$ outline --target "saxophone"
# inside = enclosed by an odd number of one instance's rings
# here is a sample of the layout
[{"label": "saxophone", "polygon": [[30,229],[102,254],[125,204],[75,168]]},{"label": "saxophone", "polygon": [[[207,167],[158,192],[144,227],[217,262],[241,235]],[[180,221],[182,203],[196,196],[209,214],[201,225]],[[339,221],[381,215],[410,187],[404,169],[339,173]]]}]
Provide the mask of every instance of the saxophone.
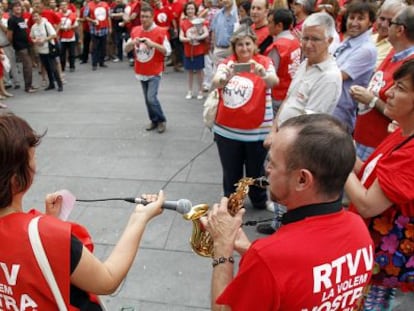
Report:
[{"label": "saxophone", "polygon": [[[193,225],[192,236],[191,234],[190,243],[193,250],[196,254],[205,257],[213,257],[213,240],[209,232],[205,230],[200,220],[200,218],[207,214],[209,207],[207,204],[199,204],[191,208],[189,212],[183,215],[184,219],[192,221]],[[243,207],[245,199],[248,193],[250,185],[253,185],[264,188],[268,185],[267,178],[262,177],[255,179],[248,177],[240,179],[236,185],[236,191],[229,196],[228,205],[228,211],[230,215],[235,216],[239,210]]]}]

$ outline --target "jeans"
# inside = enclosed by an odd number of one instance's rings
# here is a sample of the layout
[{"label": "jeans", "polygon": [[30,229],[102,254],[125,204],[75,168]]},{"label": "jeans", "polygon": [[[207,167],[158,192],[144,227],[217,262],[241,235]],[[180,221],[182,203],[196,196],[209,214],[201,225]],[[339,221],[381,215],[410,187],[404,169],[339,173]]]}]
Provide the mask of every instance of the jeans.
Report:
[{"label": "jeans", "polygon": [[155,76],[145,81],[141,81],[141,85],[143,90],[145,102],[150,120],[155,124],[163,122],[167,122],[165,117],[160,103],[157,97],[160,80],[162,76]]},{"label": "jeans", "polygon": [[92,66],[95,67],[98,65],[98,62],[101,67],[104,63],[106,54],[107,35],[101,36],[91,35],[92,43]]},{"label": "jeans", "polygon": [[281,221],[281,217],[285,214],[287,210],[286,207],[278,203],[274,202],[272,202],[274,205],[274,211],[275,217],[271,225],[273,229],[278,230],[281,226],[282,225]]}]

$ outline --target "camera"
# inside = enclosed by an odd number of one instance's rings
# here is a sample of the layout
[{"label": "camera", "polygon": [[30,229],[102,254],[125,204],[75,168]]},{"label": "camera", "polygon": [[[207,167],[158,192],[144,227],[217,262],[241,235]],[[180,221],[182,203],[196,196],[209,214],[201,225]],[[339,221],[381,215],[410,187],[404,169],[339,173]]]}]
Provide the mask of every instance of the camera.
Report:
[{"label": "camera", "polygon": [[234,73],[247,72],[251,72],[252,66],[252,64],[250,63],[234,63],[233,67]]}]

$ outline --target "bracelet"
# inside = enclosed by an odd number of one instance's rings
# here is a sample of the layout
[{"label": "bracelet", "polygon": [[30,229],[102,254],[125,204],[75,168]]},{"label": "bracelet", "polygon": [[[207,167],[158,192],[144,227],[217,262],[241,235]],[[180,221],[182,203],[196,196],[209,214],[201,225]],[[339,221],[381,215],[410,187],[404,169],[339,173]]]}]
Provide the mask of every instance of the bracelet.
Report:
[{"label": "bracelet", "polygon": [[222,256],[217,259],[213,259],[212,266],[213,268],[220,264],[228,262],[232,264],[234,263],[234,258],[231,256],[227,258]]}]

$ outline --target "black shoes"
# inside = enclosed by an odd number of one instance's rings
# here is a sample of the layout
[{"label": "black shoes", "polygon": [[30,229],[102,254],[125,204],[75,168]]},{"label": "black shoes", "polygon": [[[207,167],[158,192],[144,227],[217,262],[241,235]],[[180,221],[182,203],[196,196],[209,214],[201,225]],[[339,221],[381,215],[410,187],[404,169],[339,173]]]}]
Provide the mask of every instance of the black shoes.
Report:
[{"label": "black shoes", "polygon": [[49,85],[48,87],[43,90],[48,91],[56,88],[55,87],[54,85],[53,85]]},{"label": "black shoes", "polygon": [[269,235],[274,233],[277,231],[272,227],[271,223],[267,223],[269,224],[261,224],[257,225],[256,230],[258,232],[262,234]]}]

